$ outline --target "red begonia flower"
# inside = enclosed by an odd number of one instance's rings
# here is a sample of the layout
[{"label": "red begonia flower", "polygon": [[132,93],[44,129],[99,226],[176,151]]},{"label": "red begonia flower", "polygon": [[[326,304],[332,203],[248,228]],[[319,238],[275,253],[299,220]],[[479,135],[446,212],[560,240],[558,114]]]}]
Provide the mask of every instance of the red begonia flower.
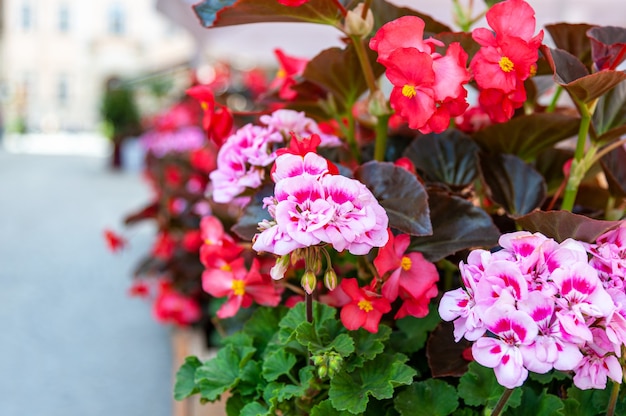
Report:
[{"label": "red begonia flower", "polygon": [[394,86],[390,96],[390,106],[407,121],[410,128],[419,129],[425,125],[430,117],[434,114],[436,108],[433,87],[435,79],[432,62],[432,57],[428,54],[413,48],[401,48],[393,51],[385,63],[387,67],[386,76]]},{"label": "red begonia flower", "polygon": [[378,326],[383,315],[391,310],[391,306],[388,300],[370,291],[368,287],[360,288],[356,279],[352,278],[344,278],[341,282],[340,286],[344,293],[350,298],[350,302],[343,306],[340,313],[340,318],[344,326],[349,330],[357,330],[361,327],[370,332],[375,334],[378,330]]},{"label": "red begonia flower", "polygon": [[310,0],[278,0],[279,3],[285,5],[285,6],[296,7],[300,6],[308,2]]},{"label": "red begonia flower", "polygon": [[185,233],[182,240],[181,244],[184,249],[189,252],[193,253],[198,252],[203,243],[200,230],[190,230]]},{"label": "red begonia flower", "polygon": [[290,88],[296,84],[295,77],[299,76],[303,73],[308,61],[307,59],[299,58],[287,55],[280,49],[275,49],[274,51],[279,63],[279,69],[275,79],[270,83],[269,88],[270,90],[277,89],[279,90],[279,97],[284,100],[292,100],[297,96],[297,92]]},{"label": "red begonia flower", "polygon": [[157,258],[166,261],[170,259],[174,253],[175,247],[175,241],[169,233],[165,232],[162,232],[157,235],[156,240],[152,248],[152,255]]},{"label": "red begonia flower", "polygon": [[382,26],[376,33],[374,37],[370,40],[369,47],[378,53],[378,61],[386,61],[391,53],[397,49],[402,48],[414,48],[421,52],[432,54],[437,46],[443,46],[443,42],[430,38],[426,40],[423,39],[425,24],[423,20],[416,16],[404,16],[391,21]]},{"label": "red begonia flower", "polygon": [[121,250],[125,247],[127,243],[126,239],[109,229],[104,229],[104,235],[107,247],[113,254]]},{"label": "red begonia flower", "polygon": [[163,285],[155,300],[153,307],[153,314],[157,321],[165,323],[171,323],[184,326],[197,322],[201,316],[201,310],[197,302],[192,298],[184,295],[174,290],[169,285]]},{"label": "red begonia flower", "polygon": [[506,93],[499,89],[487,89],[480,91],[479,98],[479,103],[481,107],[488,115],[491,121],[495,123],[502,123],[508,121],[513,115],[516,109],[522,106],[526,99],[526,92],[522,83],[520,83],[518,87],[514,90],[512,92]]},{"label": "red begonia flower", "polygon": [[204,173],[209,173],[216,169],[217,165],[217,150],[212,146],[192,150],[190,154],[190,162],[193,168],[198,170]]},{"label": "red begonia flower", "polygon": [[196,85],[185,90],[187,94],[199,102],[204,112],[202,123],[204,129],[207,133],[207,136],[219,146],[222,144],[232,131],[233,123],[233,117],[229,109],[225,106],[216,102],[214,96],[211,86],[205,85]]}]

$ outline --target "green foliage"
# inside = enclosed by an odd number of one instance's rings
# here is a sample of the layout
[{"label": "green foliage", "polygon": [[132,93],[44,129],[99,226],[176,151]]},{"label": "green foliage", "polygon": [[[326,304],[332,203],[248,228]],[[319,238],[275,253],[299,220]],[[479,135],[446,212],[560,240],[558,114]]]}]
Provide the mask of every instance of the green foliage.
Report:
[{"label": "green foliage", "polygon": [[[475,362],[472,362],[467,373],[461,377],[458,389],[458,393],[465,403],[471,406],[485,406],[489,408],[493,408],[500,398],[505,389],[503,386],[499,385],[495,377],[493,369],[484,367]],[[515,407],[520,405],[522,392],[521,389],[516,389],[506,404],[507,407]]]},{"label": "green foliage", "polygon": [[186,358],[184,363],[177,372],[174,391],[174,396],[176,400],[182,400],[190,396],[199,392],[199,390],[195,382],[195,375],[196,371],[202,364],[198,358],[193,356]]},{"label": "green foliage", "polygon": [[243,346],[239,347],[231,345],[227,345],[220,349],[217,355],[214,359],[208,361],[195,370],[195,379],[201,394],[202,398],[212,401],[216,400],[221,394],[237,385],[242,379],[246,365],[249,361],[256,350],[251,347]]},{"label": "green foliage", "polygon": [[408,388],[404,390],[396,396],[394,403],[395,407],[402,416],[445,416],[451,414],[459,405],[456,389],[442,380],[432,379],[427,380],[414,383]]}]

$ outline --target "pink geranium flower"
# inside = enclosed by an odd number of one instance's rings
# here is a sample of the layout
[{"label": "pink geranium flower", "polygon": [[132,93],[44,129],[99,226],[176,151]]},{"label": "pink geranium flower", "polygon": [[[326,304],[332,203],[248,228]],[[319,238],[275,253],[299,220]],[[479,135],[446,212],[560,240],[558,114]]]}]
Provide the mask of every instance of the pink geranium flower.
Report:
[{"label": "pink geranium flower", "polygon": [[280,303],[281,295],[279,288],[273,284],[271,279],[259,272],[259,262],[257,258],[253,260],[250,270],[246,269],[243,258],[239,257],[231,262],[223,262],[219,268],[211,268],[204,271],[202,275],[202,287],[209,294],[216,297],[227,297],[226,301],[217,312],[217,316],[222,319],[234,316],[241,307],[246,308],[250,307],[253,302],[266,306],[276,306]]},{"label": "pink geranium flower", "polygon": [[378,295],[368,287],[360,288],[356,279],[350,278],[345,278],[341,281],[340,286],[344,293],[350,298],[350,302],[343,306],[340,313],[340,318],[345,327],[349,330],[355,330],[362,328],[372,333],[378,332],[378,326],[383,315],[391,310],[391,306],[388,300]]}]

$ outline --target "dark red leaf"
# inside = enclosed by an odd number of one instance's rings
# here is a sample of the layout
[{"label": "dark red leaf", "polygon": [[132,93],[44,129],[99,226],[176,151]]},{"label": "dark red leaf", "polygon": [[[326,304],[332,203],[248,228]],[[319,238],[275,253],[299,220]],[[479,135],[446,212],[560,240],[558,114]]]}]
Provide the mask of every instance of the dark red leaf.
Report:
[{"label": "dark red leaf", "polygon": [[454,338],[453,329],[453,323],[444,321],[439,324],[431,334],[427,342],[426,354],[429,366],[433,377],[459,377],[466,373],[470,362],[466,358],[466,350],[471,347],[472,343],[463,338],[457,343]]},{"label": "dark red leaf", "polygon": [[566,211],[536,211],[515,219],[516,223],[526,230],[532,232],[539,232],[560,242],[570,238],[585,242],[591,243],[595,242],[596,238],[606,232],[621,225],[621,221],[606,221],[598,220]]},{"label": "dark red leaf", "polygon": [[558,23],[544,26],[550,34],[557,48],[567,51],[574,56],[585,65],[588,69],[591,68],[592,59],[591,58],[591,44],[586,31],[596,26],[587,24]]}]

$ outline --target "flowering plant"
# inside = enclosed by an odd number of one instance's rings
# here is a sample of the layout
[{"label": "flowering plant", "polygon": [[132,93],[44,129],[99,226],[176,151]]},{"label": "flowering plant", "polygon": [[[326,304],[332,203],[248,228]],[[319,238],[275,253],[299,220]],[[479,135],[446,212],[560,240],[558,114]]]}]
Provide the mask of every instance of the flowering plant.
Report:
[{"label": "flowering plant", "polygon": [[544,414],[612,414],[626,405],[620,394],[626,333],[624,303],[626,155],[626,73],[618,68],[626,56],[626,28],[563,24],[545,27],[556,47],[543,44],[546,32],[537,29],[533,9],[523,0],[487,2],[486,27],[471,28],[478,20],[471,9],[456,2],[458,33],[424,14],[380,0],[204,0],[193,7],[203,24],[212,27],[269,21],[329,24],[340,30],[346,46],[327,49],[308,61],[277,51],[281,69],[255,104],[256,117],[238,123],[225,135],[222,122],[229,108],[215,106],[210,88],[200,86],[189,93],[203,105],[206,132],[219,149],[206,193],[213,210],[200,221],[203,290],[221,300],[217,318],[235,317],[242,308],[255,310],[239,331],[224,338],[216,357],[205,362],[190,356],[178,372],[175,393],[178,400],[196,394],[213,402],[229,391],[226,409],[230,415],[305,414],[309,415],[522,414],[530,407]]}]

